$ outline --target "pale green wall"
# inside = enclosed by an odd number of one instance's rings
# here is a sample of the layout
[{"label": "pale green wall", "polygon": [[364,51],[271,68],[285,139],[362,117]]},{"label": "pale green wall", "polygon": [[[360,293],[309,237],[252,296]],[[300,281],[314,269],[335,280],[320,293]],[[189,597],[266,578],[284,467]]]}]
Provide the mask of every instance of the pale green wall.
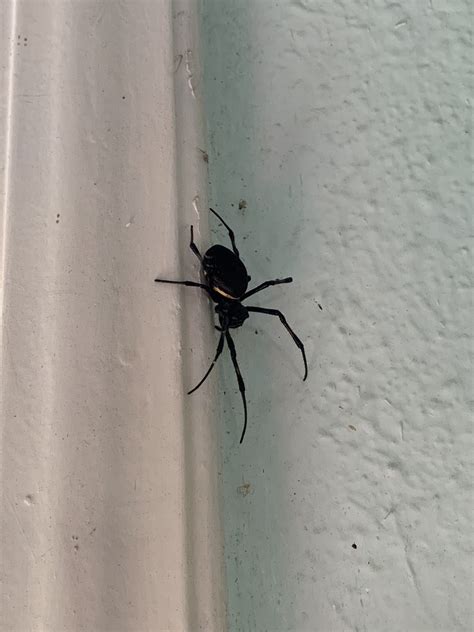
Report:
[{"label": "pale green wall", "polygon": [[[242,329],[233,334],[241,369],[246,383],[249,412],[249,423],[244,444],[239,446],[243,415],[241,402],[228,352],[221,363],[221,423],[223,438],[222,492],[223,496],[229,615],[231,630],[261,630],[286,629],[291,618],[293,587],[287,584],[288,531],[285,512],[289,499],[282,472],[286,455],[279,430],[287,421],[285,414],[288,406],[295,409],[303,387],[303,369],[300,353],[277,320],[269,316],[253,315]],[[274,159],[265,167],[270,147],[261,140],[266,127],[265,114],[260,107],[255,66],[262,42],[252,42],[252,2],[235,3],[204,1],[203,6],[203,32],[206,104],[209,140],[210,200],[236,232],[240,251],[255,284],[267,279],[291,275],[295,276],[295,284],[267,290],[253,299],[250,304],[280,308],[304,339],[314,327],[297,316],[301,302],[300,265],[296,251],[302,213],[298,180],[293,182],[295,175],[287,166],[275,172]],[[227,244],[225,231],[211,217],[212,239]],[[246,200],[247,207],[239,210],[239,200]],[[291,199],[288,190],[292,185],[296,189]]]},{"label": "pale green wall", "polygon": [[[241,404],[228,354],[221,363],[222,484],[230,626],[233,631],[294,630],[468,630],[473,619],[469,590],[472,574],[468,556],[471,510],[469,464],[471,369],[468,340],[471,335],[470,254],[467,238],[471,224],[470,153],[471,134],[469,85],[471,21],[469,2],[462,0],[399,3],[321,0],[202,0],[202,32],[211,200],[236,231],[241,252],[255,281],[292,274],[296,283],[255,296],[255,304],[281,308],[306,344],[310,369],[308,381],[302,384],[301,356],[277,321],[256,315],[234,334],[249,402],[249,428],[244,446],[238,446],[242,420]],[[214,240],[225,241],[225,234],[211,218]],[[240,198],[248,205],[239,211]]]}]

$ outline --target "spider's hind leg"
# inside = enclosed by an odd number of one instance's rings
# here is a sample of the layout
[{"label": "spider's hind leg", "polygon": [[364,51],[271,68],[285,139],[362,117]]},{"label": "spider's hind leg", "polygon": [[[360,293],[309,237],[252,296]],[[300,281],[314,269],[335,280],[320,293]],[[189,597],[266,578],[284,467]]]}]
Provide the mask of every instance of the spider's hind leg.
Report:
[{"label": "spider's hind leg", "polygon": [[158,283],[164,283],[169,284],[182,285],[190,287],[196,287],[204,290],[210,295],[211,290],[208,286],[202,283],[198,283],[193,281],[179,281],[156,278],[154,281]]},{"label": "spider's hind leg", "polygon": [[[271,280],[264,282],[251,290],[245,293],[240,299],[242,301],[246,299],[250,296],[266,288],[277,285],[286,283],[290,283],[293,281],[292,277],[288,277],[283,279],[277,279]],[[249,278],[250,281],[250,277]]]},{"label": "spider's hind leg", "polygon": [[193,227],[191,224],[190,231],[190,243],[189,245],[192,251],[197,257],[202,264],[202,256],[197,246],[194,241],[194,238]]},{"label": "spider's hind leg", "polygon": [[228,232],[230,241],[231,241],[233,251],[236,256],[240,258],[240,255],[235,242],[235,235],[233,231],[230,227],[216,211],[211,208],[209,210],[219,219],[226,228]]}]

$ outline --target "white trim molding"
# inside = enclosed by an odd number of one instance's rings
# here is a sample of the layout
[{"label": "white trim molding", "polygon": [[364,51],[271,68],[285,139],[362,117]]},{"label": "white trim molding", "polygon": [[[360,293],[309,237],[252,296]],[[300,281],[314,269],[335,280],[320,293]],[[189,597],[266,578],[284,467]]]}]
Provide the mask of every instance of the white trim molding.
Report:
[{"label": "white trim molding", "polygon": [[156,275],[199,274],[188,247],[190,222],[204,242],[207,234],[206,192],[207,170],[199,90],[199,62],[196,30],[196,3],[183,1],[97,2],[12,0],[0,6],[2,73],[0,115],[1,162],[3,167],[1,372],[1,630],[134,630],[224,630],[224,600],[221,533],[219,521],[212,383],[193,398],[185,398],[188,382],[208,360],[211,330],[208,305],[202,296],[152,283]]}]

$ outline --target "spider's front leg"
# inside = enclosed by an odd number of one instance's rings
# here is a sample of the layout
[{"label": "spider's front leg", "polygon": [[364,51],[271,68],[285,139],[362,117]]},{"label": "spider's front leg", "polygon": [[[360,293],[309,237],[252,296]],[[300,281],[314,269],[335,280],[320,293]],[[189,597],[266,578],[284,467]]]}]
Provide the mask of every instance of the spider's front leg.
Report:
[{"label": "spider's front leg", "polygon": [[245,392],[245,384],[241,374],[239,366],[237,360],[237,356],[235,346],[230,334],[227,330],[225,334],[226,339],[229,349],[235,372],[237,377],[238,385],[242,400],[244,409],[244,424],[239,444],[242,444],[246,432],[247,424],[247,406]]},{"label": "spider's front leg", "polygon": [[303,381],[305,381],[307,377],[308,373],[308,369],[306,355],[304,346],[302,342],[291,328],[282,312],[278,310],[274,309],[265,308],[257,307],[247,307],[247,311],[255,313],[259,313],[276,316],[280,319],[280,321],[288,332],[292,338],[295,344],[301,352],[303,358],[304,366],[304,374]]},{"label": "spider's front leg", "polygon": [[220,355],[222,352],[224,345],[224,333],[221,334],[214,358],[209,368],[202,379],[200,381],[194,388],[188,391],[188,395],[196,391],[204,382],[207,378],[211,372]]}]

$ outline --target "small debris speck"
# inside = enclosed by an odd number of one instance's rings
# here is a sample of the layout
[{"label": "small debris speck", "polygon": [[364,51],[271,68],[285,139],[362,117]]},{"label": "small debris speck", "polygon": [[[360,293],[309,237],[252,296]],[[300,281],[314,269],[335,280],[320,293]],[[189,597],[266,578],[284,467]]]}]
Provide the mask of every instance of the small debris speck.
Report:
[{"label": "small debris speck", "polygon": [[202,158],[205,163],[208,163],[209,161],[209,157],[208,153],[204,150],[200,148],[199,149],[199,150],[201,154]]},{"label": "small debris speck", "polygon": [[357,549],[357,545],[354,543],[353,542],[352,547],[353,549]]},{"label": "small debris speck", "polygon": [[251,484],[249,483],[244,483],[237,488],[237,492],[241,495],[245,497],[246,496],[252,491],[251,488]]}]

